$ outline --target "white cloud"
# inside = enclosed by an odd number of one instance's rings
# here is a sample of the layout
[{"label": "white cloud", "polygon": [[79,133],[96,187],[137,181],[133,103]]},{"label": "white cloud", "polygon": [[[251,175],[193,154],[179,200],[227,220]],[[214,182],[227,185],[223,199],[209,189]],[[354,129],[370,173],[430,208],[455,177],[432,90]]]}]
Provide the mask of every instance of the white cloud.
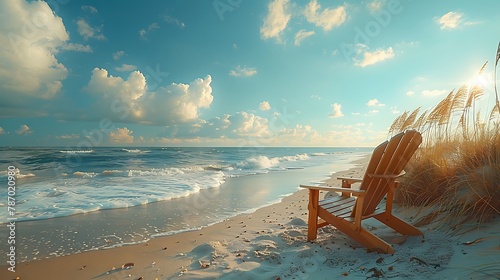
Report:
[{"label": "white cloud", "polygon": [[309,125],[301,125],[297,124],[292,128],[284,128],[278,133],[276,138],[274,139],[276,144],[281,145],[284,143],[287,145],[295,146],[310,145],[318,146],[319,145],[324,145],[327,143],[321,135]]},{"label": "white cloud", "polygon": [[397,108],[397,106],[393,106],[395,107],[391,107],[391,112],[394,114],[399,114],[400,112]]},{"label": "white cloud", "polygon": [[176,25],[182,29],[186,28],[185,27],[185,23],[174,17],[166,15],[164,15],[163,18],[166,22],[171,23]]},{"label": "white cloud", "polygon": [[387,50],[382,49],[378,49],[372,52],[367,51],[367,50],[362,53],[363,58],[361,61],[357,61],[356,60],[355,65],[359,66],[364,67],[378,63],[388,59],[394,58],[395,55],[393,50],[391,46]]},{"label": "white cloud", "polygon": [[379,113],[379,110],[372,110],[367,113],[370,115],[374,114]]},{"label": "white cloud", "polygon": [[95,7],[87,5],[84,5],[80,8],[84,11],[89,12],[93,14],[97,14],[98,12],[98,11]]},{"label": "white cloud", "polygon": [[260,103],[259,108],[262,111],[267,111],[271,109],[271,107],[269,103],[270,102],[264,101]]},{"label": "white cloud", "polygon": [[139,34],[142,39],[147,39],[148,34],[154,30],[159,29],[159,27],[158,23],[153,23],[149,25],[147,29],[143,29],[139,30]]},{"label": "white cloud", "polygon": [[322,11],[320,11],[321,7],[317,2],[317,0],[313,0],[305,7],[304,14],[309,22],[314,24],[319,27],[323,28],[324,31],[329,31],[334,27],[342,25],[345,21],[346,17],[346,6],[340,6],[334,9],[326,8]]},{"label": "white cloud", "polygon": [[209,107],[213,100],[211,84],[211,76],[207,76],[203,79],[197,79],[188,84],[174,83],[165,87],[156,87],[154,91],[149,91],[147,85],[144,75],[139,71],[135,71],[130,74],[127,80],[109,75],[107,70],[95,68],[92,73],[92,77],[84,90],[97,99],[94,108],[92,116],[85,116],[91,118],[107,117],[113,120],[125,122],[165,125],[179,123],[183,123],[196,121],[198,117],[200,109]]},{"label": "white cloud", "polygon": [[234,70],[230,70],[229,74],[230,76],[239,77],[249,77],[257,74],[257,72],[256,68],[252,68],[244,66],[245,67],[242,67],[238,65]]},{"label": "white cloud", "polygon": [[295,43],[293,43],[297,46],[300,45],[301,41],[313,35],[315,35],[315,32],[313,31],[307,31],[303,29],[297,32],[295,36]]},{"label": "white cloud", "polygon": [[446,94],[449,92],[446,90],[423,90],[421,93],[423,96],[430,97],[442,95]]},{"label": "white cloud", "polygon": [[62,87],[61,81],[66,78],[68,72],[65,66],[57,61],[55,55],[58,49],[66,45],[69,37],[61,18],[54,14],[46,2],[40,1],[27,2],[22,0],[14,1],[0,1],[0,107],[6,106],[10,104],[32,102],[33,100],[24,100],[25,97],[33,97],[49,99],[55,97]]},{"label": "white cloud", "polygon": [[376,146],[385,140],[387,136],[387,130],[379,131],[373,131],[368,127],[364,126],[364,127],[349,125],[335,125],[334,129],[324,134],[327,139],[331,139],[329,142],[331,143],[330,146],[345,146],[349,147],[358,146],[365,146],[372,147]]},{"label": "white cloud", "polygon": [[133,131],[129,130],[129,129],[125,127],[123,128],[118,128],[108,134],[109,137],[109,141],[114,144],[132,144],[134,141],[134,136],[132,136]]},{"label": "white cloud", "polygon": [[[179,138],[184,139],[195,138],[212,139],[228,139],[257,138],[261,139],[268,138],[272,135],[269,125],[269,120],[254,114],[246,112],[238,112],[233,115],[225,115],[221,117],[216,117],[209,120],[199,120],[196,124],[180,125],[176,125],[168,127],[163,135],[172,138]],[[242,143],[232,141],[237,145]]]},{"label": "white cloud", "polygon": [[372,107],[379,106],[384,106],[386,105],[381,103],[376,99],[371,99],[373,100],[369,100],[367,104],[367,105]]},{"label": "white cloud", "polygon": [[250,113],[245,112],[241,112],[227,118],[231,124],[228,129],[240,137],[269,137],[270,135],[268,124],[268,120]]},{"label": "white cloud", "polygon": [[115,60],[119,60],[124,54],[125,56],[125,52],[123,51],[118,51],[114,53],[113,54],[113,59]]},{"label": "white cloud", "polygon": [[62,45],[62,47],[61,47],[63,50],[72,51],[82,52],[91,53],[93,52],[91,47],[88,45],[79,44],[73,43],[69,43]]},{"label": "white cloud", "polygon": [[463,15],[463,14],[455,12],[449,12],[444,15],[437,19],[436,18],[437,23],[441,25],[440,29],[453,29],[457,28],[460,22]]},{"label": "white cloud", "polygon": [[336,118],[344,116],[344,115],[341,110],[341,105],[337,103],[332,104],[332,106],[333,111],[330,113],[330,117],[332,118]]},{"label": "white cloud", "polygon": [[280,42],[281,42],[281,34],[286,27],[291,17],[291,13],[289,11],[289,0],[273,0],[268,6],[268,13],[260,30],[261,37],[264,39],[268,39],[273,38]]},{"label": "white cloud", "polygon": [[84,19],[81,18],[77,20],[78,31],[81,36],[86,40],[90,39],[91,38],[99,40],[105,40],[106,38],[102,33],[100,27],[93,27]]},{"label": "white cloud", "polygon": [[413,91],[407,91],[406,95],[408,96],[412,96],[416,93]]},{"label": "white cloud", "polygon": [[122,64],[122,66],[118,67],[115,68],[116,71],[123,72],[129,72],[134,70],[137,69],[137,66],[128,64]]},{"label": "white cloud", "polygon": [[24,134],[28,135],[27,134],[33,133],[32,132],[28,126],[26,125],[21,125],[20,128],[15,131],[16,133],[20,135]]},{"label": "white cloud", "polygon": [[375,12],[379,11],[382,7],[383,6],[383,2],[379,0],[375,0],[367,4],[367,6],[370,12]]}]

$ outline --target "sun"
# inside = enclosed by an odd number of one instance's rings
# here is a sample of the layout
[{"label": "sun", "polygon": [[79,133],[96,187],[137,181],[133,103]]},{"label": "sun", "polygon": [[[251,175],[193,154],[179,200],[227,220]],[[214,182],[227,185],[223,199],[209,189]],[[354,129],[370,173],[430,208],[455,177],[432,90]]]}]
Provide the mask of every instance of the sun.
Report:
[{"label": "sun", "polygon": [[493,81],[492,74],[487,72],[483,72],[475,75],[469,82],[469,84],[471,87],[478,86],[485,89],[488,88],[493,85]]}]

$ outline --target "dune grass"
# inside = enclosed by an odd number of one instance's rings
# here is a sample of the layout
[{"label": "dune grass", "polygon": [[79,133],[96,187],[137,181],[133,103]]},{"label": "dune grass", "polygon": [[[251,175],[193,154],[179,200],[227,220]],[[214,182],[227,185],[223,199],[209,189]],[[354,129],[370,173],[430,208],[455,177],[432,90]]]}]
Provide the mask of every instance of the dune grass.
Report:
[{"label": "dune grass", "polygon": [[[500,213],[500,104],[495,82],[494,86],[496,98],[495,104],[484,117],[476,106],[477,100],[484,94],[485,90],[480,84],[464,85],[457,90],[452,91],[432,109],[419,114],[420,108],[411,112],[405,112],[395,120],[390,128],[389,134],[393,134],[409,129],[415,129],[423,133],[423,143],[407,167],[405,177],[397,194],[397,202],[405,206],[429,206],[432,211],[421,221],[422,225],[436,220],[454,228],[465,223],[484,223]],[[500,43],[495,64],[495,80],[497,67],[500,57]],[[485,63],[478,74],[482,73],[488,63]]]}]

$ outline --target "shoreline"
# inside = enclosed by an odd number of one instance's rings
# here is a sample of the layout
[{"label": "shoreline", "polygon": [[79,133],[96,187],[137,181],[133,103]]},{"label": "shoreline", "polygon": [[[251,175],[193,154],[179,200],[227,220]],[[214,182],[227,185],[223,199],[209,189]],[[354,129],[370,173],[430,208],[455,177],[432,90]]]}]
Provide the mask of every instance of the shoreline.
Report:
[{"label": "shoreline", "polygon": [[[294,190],[283,195],[279,199],[272,201],[261,207],[253,207],[233,217],[227,218],[223,218],[205,225],[197,226],[193,228],[175,230],[165,233],[155,234],[148,240],[139,241],[135,244],[118,244],[116,247],[112,245],[105,248],[94,249],[90,248],[82,252],[33,260],[27,260],[17,263],[16,268],[16,273],[9,272],[7,275],[13,275],[19,273],[24,276],[24,271],[29,270],[31,271],[34,263],[43,262],[58,262],[59,259],[70,258],[69,263],[77,262],[74,256],[84,255],[88,254],[93,255],[96,253],[105,252],[112,250],[122,250],[126,248],[148,244],[164,238],[170,239],[179,236],[188,235],[214,227],[219,228],[220,224],[229,222],[233,219],[240,216],[251,216],[261,209],[272,207],[281,203],[287,198],[295,195],[302,190],[298,190],[298,184],[308,182],[293,180]],[[70,223],[77,224],[91,216],[100,217],[104,212],[104,215],[114,213],[112,217],[106,219],[113,219],[120,218],[120,216],[129,217],[129,213],[123,213],[130,211],[131,208],[105,210],[99,213],[95,212],[51,219],[44,220],[31,222],[22,222],[27,224],[42,225],[50,227],[56,224],[66,225]],[[206,189],[199,196],[193,195],[188,203],[191,205],[199,204],[203,206],[206,204],[206,199],[213,197],[207,192],[218,191],[217,189]],[[269,179],[269,175],[281,178],[287,175],[280,172],[263,174],[246,177],[228,178],[228,180],[236,180],[239,182],[246,180],[253,182],[260,177]],[[330,175],[324,171],[328,168],[324,166],[319,168],[320,171],[315,171],[313,178],[318,179],[317,176],[323,177],[326,181]],[[361,159],[358,158],[347,162],[343,162],[338,166],[355,166],[362,162],[367,155],[363,155]],[[135,206],[132,211],[159,206],[165,202],[158,202],[153,205],[147,205]],[[0,266],[0,278],[2,278],[3,272],[7,270],[7,266]],[[309,172],[310,169],[289,171],[301,173]],[[61,230],[66,234],[70,231],[71,225],[66,228]],[[110,268],[121,266],[118,264],[111,264]],[[265,180],[263,183],[271,184],[273,181]],[[152,216],[161,214],[157,210]],[[307,212],[307,201],[304,206]],[[166,240],[165,243],[171,243],[171,240]],[[38,278],[41,274],[35,274]],[[89,224],[86,226],[90,227],[93,225]],[[94,222],[98,218],[93,218]],[[328,169],[332,168],[333,163]],[[48,222],[48,225],[42,224]],[[50,277],[46,279],[55,279]],[[181,201],[186,199],[178,199]],[[32,228],[36,226],[31,225]]]},{"label": "shoreline", "polygon": [[[346,278],[365,279],[377,271],[386,277],[400,276],[409,279],[453,279],[463,276],[464,271],[474,276],[476,272],[462,268],[468,266],[468,257],[476,257],[474,264],[478,266],[491,263],[498,267],[500,258],[498,243],[499,224],[493,224],[452,239],[444,233],[425,228],[425,237],[404,237],[376,224],[367,225],[395,246],[395,256],[368,253],[353,241],[329,226],[323,229],[315,242],[306,242],[308,192],[304,189],[285,197],[278,203],[260,208],[251,213],[239,215],[197,230],[153,238],[146,243],[125,246],[33,261],[18,263],[14,274],[4,265],[0,267],[0,279],[52,279],[179,279],[319,279]],[[355,167],[331,175],[325,182],[331,185],[340,186],[336,176],[362,177],[369,155],[362,159],[351,162]],[[414,223],[411,213],[398,213],[400,217]],[[463,245],[467,240],[483,239],[469,246]],[[120,267],[128,263],[134,263],[128,269]],[[426,264],[421,263],[416,259],[423,260]],[[485,252],[491,256],[485,258]]]},{"label": "shoreline", "polygon": [[[144,243],[151,239],[199,229],[220,222],[237,215],[251,213],[260,208],[274,204],[298,190],[298,182],[328,178],[330,170],[339,170],[351,167],[353,161],[363,156],[359,154],[351,158],[342,159],[337,162],[326,165],[283,171],[277,171],[247,176],[227,177],[225,182],[218,188],[203,189],[190,196],[125,208],[110,209],[56,218],[31,221],[23,221],[17,223],[16,247],[18,247],[16,261],[19,263],[80,253],[88,251],[99,250]],[[5,233],[6,228],[1,227],[0,233]]]}]

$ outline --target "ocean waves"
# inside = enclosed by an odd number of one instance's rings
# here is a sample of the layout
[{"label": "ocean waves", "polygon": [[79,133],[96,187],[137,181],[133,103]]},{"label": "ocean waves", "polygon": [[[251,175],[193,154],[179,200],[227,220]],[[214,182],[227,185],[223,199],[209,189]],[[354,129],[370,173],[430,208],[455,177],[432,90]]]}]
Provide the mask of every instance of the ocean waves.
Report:
[{"label": "ocean waves", "polygon": [[[252,176],[258,174],[295,169],[300,169],[328,164],[338,159],[339,153],[346,153],[340,149],[328,148],[209,148],[97,148],[90,150],[43,148],[36,150],[26,149],[8,150],[9,158],[2,159],[1,166],[8,165],[16,165],[17,193],[18,200],[16,217],[20,221],[45,219],[73,215],[106,209],[123,208],[189,196],[205,189],[219,188],[230,177]],[[0,223],[6,222],[7,213],[5,204],[0,204]],[[0,172],[0,182],[7,181],[7,168]],[[0,201],[6,201],[6,193],[0,193]]]},{"label": "ocean waves", "polygon": [[[86,213],[105,209],[124,208],[177,198],[185,197],[198,192],[203,189],[219,187],[225,180],[224,174],[219,171],[206,171],[201,168],[185,169],[168,168],[164,169],[138,170],[121,171],[117,170],[106,170],[100,173],[77,171],[71,174],[62,174],[52,180],[31,183],[22,187],[22,181],[19,182],[17,196],[23,199],[24,203],[17,205],[17,221],[44,219]],[[6,221],[6,211],[0,211],[0,221]]]}]

